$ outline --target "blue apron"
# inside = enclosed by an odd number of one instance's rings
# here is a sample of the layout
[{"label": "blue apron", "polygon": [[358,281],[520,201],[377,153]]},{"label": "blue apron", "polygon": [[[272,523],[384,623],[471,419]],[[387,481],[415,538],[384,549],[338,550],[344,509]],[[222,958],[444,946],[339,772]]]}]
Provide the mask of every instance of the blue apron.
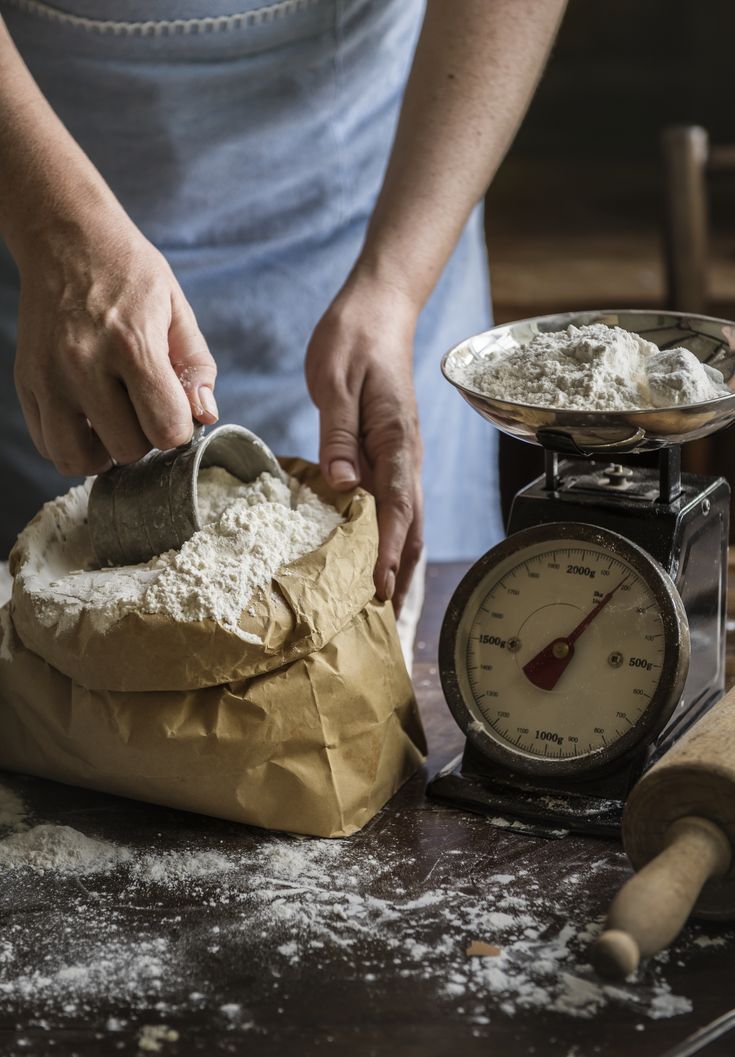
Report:
[{"label": "blue apron", "polygon": [[[41,90],[142,231],[167,257],[194,311],[219,367],[217,395],[222,420],[246,424],[280,453],[318,457],[318,420],[305,389],[303,362],[310,333],[355,262],[383,174],[423,12],[423,0],[284,0],[264,6],[257,0],[67,0],[62,7],[29,0],[0,0],[0,12]],[[500,538],[495,434],[439,375],[440,356],[455,342],[490,325],[489,287],[480,208],[476,210],[419,322],[415,348],[415,375],[425,448],[426,538],[430,559],[472,558]],[[0,248],[0,558],[41,503],[69,486],[32,448],[14,393],[12,377],[18,293],[18,274],[4,248]]]}]

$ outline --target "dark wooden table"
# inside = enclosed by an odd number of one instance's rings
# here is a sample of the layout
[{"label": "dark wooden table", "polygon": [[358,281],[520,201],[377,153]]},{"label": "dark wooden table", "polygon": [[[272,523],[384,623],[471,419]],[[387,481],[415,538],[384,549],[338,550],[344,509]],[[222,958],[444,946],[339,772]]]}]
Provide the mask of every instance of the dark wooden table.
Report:
[{"label": "dark wooden table", "polygon": [[[24,798],[35,822],[44,821],[73,827],[86,835],[130,848],[137,858],[108,874],[82,875],[0,870],[0,1053],[17,1055],[198,1054],[311,1055],[469,1055],[589,1057],[655,1057],[731,1006],[734,932],[691,924],[669,954],[643,970],[638,980],[612,992],[602,992],[585,960],[586,928],[598,922],[629,868],[617,843],[589,837],[541,838],[430,803],[424,797],[425,779],[461,749],[461,739],[441,697],[433,655],[444,605],[461,572],[456,566],[431,567],[428,602],[420,631],[415,680],[432,753],[424,773],[417,775],[364,831],[345,842],[304,841],[31,779],[2,775],[2,784]],[[188,854],[213,853],[230,867],[178,882],[144,870],[152,848],[160,871]],[[504,952],[496,957],[469,958],[465,948],[476,938]],[[735,1034],[707,1049],[707,1057],[735,1054]],[[674,1001],[682,1014],[658,1017]],[[162,1025],[166,1037],[156,1040],[151,1028]]]}]

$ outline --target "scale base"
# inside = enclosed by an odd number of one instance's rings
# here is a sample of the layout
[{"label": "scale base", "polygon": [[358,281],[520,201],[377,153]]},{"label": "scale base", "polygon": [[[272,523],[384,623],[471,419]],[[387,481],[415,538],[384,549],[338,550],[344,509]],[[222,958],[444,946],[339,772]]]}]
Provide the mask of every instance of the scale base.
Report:
[{"label": "scale base", "polygon": [[452,761],[428,783],[427,793],[430,797],[460,809],[490,816],[499,815],[512,826],[514,821],[522,823],[523,829],[537,835],[549,837],[562,837],[568,830],[619,839],[624,803],[623,799],[611,798],[581,790],[577,791],[537,785],[514,776],[511,781],[485,773],[477,774],[466,768],[466,763],[460,755]]},{"label": "scale base", "polygon": [[668,727],[648,749],[643,766],[637,763],[617,774],[573,788],[567,783],[538,785],[517,775],[490,774],[468,743],[463,754],[455,758],[427,784],[427,793],[429,797],[460,809],[489,816],[499,815],[510,827],[519,822],[525,831],[548,837],[562,836],[569,831],[614,838],[620,838],[622,818],[627,793],[637,777],[651,766],[696,722],[720,699],[722,693],[718,689],[694,704],[681,715],[677,712]]}]

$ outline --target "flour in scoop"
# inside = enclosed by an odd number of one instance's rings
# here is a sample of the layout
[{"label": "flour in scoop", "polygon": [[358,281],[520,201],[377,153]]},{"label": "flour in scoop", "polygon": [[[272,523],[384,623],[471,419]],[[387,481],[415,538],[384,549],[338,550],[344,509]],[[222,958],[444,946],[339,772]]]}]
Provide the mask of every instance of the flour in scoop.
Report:
[{"label": "flour in scoop", "polygon": [[343,518],[305,485],[264,474],[247,485],[218,466],[201,470],[198,483],[201,529],[177,551],[168,552],[142,565],[95,569],[86,517],[90,482],[47,504],[20,537],[29,558],[17,576],[32,599],[39,619],[47,626],[64,627],[78,620],[83,610],[97,629],[104,629],[131,613],[160,613],[180,622],[212,620],[247,638],[237,625],[259,589],[266,589],[277,571],[321,546]]},{"label": "flour in scoop", "polygon": [[244,483],[222,467],[212,466],[200,471],[197,483],[197,505],[201,526],[205,527],[219,522],[222,516],[234,502],[241,501],[250,507],[265,502],[283,505],[290,505],[290,492],[288,486],[282,481],[268,474],[263,474],[253,483]]},{"label": "flour in scoop", "polygon": [[536,334],[528,343],[510,350],[492,347],[468,360],[466,352],[455,352],[447,362],[448,375],[464,387],[497,399],[534,406],[578,410],[615,411],[678,407],[712,400],[732,394],[719,371],[699,361],[695,355],[685,348],[660,350],[655,344],[629,331],[598,323],[554,332]]}]

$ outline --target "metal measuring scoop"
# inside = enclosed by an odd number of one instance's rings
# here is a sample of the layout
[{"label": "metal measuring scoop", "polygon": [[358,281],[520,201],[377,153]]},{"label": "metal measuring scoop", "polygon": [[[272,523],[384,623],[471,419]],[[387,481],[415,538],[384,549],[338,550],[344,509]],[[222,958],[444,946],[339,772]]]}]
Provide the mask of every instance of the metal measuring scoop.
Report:
[{"label": "metal measuring scoop", "polygon": [[198,509],[197,482],[200,468],[220,466],[245,483],[253,481],[264,471],[284,480],[285,476],[272,452],[260,438],[242,426],[224,425],[205,435],[203,426],[196,427],[190,442],[178,448],[165,451],[154,450],[137,462],[113,468],[97,477],[90,492],[88,507],[88,522],[93,549],[100,566],[137,564],[172,549],[178,549],[201,528]]}]

